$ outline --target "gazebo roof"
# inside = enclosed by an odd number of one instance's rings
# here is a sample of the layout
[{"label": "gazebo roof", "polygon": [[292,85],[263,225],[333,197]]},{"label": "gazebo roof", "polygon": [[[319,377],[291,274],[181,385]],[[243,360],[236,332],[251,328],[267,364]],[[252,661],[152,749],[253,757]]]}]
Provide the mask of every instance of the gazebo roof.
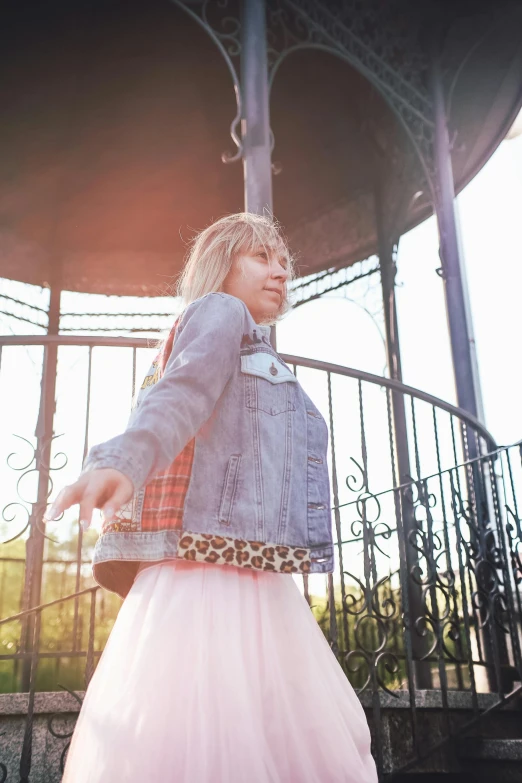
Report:
[{"label": "gazebo roof", "polygon": [[[221,153],[234,148],[228,133],[236,108],[231,78],[225,62],[213,40],[182,8],[168,0],[94,0],[76,3],[51,1],[14,3],[4,14],[0,95],[3,113],[0,147],[0,275],[38,285],[55,284],[66,290],[113,294],[156,295],[179,273],[191,234],[223,214],[243,209],[242,164],[222,164]],[[283,224],[298,255],[302,276],[334,266],[346,266],[376,251],[374,196],[377,183],[382,187],[388,223],[397,235],[430,215],[429,154],[425,48],[431,15],[418,12],[417,0],[394,0],[378,11],[378,2],[359,3],[359,30],[347,12],[358,3],[321,4],[336,24],[327,33],[335,44],[328,46],[317,37],[299,43],[297,35],[302,28],[291,15],[281,31],[283,1],[269,8],[270,63],[277,64],[271,94],[271,121],[275,142],[273,160],[280,171],[274,178],[274,212]],[[494,18],[478,4],[438,2],[427,6],[448,24],[443,60],[457,192],[476,174],[506,134],[522,104],[522,35],[518,4],[496,5]],[[363,41],[388,68],[369,77],[367,61],[354,53],[353,40]],[[383,24],[393,45],[383,52],[378,27]],[[284,57],[283,31],[296,49]],[[306,11],[309,1],[292,3]]]}]

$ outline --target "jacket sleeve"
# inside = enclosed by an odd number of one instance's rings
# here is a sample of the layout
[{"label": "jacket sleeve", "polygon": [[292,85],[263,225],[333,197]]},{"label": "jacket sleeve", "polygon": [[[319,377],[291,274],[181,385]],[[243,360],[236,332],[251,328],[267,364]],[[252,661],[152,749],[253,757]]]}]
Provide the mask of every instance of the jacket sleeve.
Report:
[{"label": "jacket sleeve", "polygon": [[91,448],[84,462],[81,474],[96,468],[116,468],[132,480],[135,493],[151,478],[169,465],[209,418],[239,360],[244,320],[244,306],[237,298],[213,292],[192,303],[185,312],[179,326],[177,336],[162,377],[149,391],[123,433]]}]

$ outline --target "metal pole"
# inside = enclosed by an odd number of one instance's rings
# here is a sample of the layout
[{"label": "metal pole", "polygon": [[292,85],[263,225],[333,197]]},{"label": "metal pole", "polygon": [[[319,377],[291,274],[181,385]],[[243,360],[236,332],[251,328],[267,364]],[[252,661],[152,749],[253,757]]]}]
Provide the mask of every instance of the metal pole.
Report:
[{"label": "metal pole", "polygon": [[[42,517],[46,508],[49,489],[49,474],[55,407],[55,400],[58,346],[54,344],[47,344],[44,349],[44,353],[39,414],[35,434],[37,441],[35,467],[38,473],[37,501],[32,508],[30,523],[30,534],[26,543],[26,560],[23,602],[24,611],[40,604],[43,570],[44,548],[45,541]],[[53,281],[50,293],[48,334],[58,334],[59,326],[61,290],[57,280],[55,286]],[[21,647],[24,652],[34,654],[33,644],[39,644],[35,634],[36,615],[30,615],[22,628],[22,636]],[[21,691],[30,691],[32,658],[23,659]]]},{"label": "metal pole", "polygon": [[[395,291],[395,280],[396,268],[393,256],[393,244],[385,225],[381,187],[378,183],[374,190],[375,218],[381,279],[386,338],[387,359],[390,377],[402,383],[402,374]],[[418,689],[428,689],[432,687],[430,662],[419,660],[429,651],[428,640],[415,633],[415,621],[426,615],[423,605],[421,587],[412,578],[413,569],[418,563],[418,555],[409,542],[409,535],[415,528],[414,508],[405,495],[402,505],[403,526],[406,539],[405,548],[407,559],[408,583],[407,587],[410,611],[409,628],[406,632],[411,634],[412,651],[415,661],[415,684]],[[411,474],[404,396],[398,392],[391,392],[392,412],[394,427],[394,445],[400,484],[406,482]]]},{"label": "metal pole", "polygon": [[[440,60],[442,48],[440,31],[432,36],[430,66],[430,85],[432,98],[434,123],[435,205],[438,223],[441,261],[458,405],[484,422],[481,389],[465,267],[459,238],[452,164],[445,99]],[[479,476],[478,465],[474,465],[467,473],[468,494],[474,501],[480,540],[481,557],[489,561],[487,521],[495,518],[487,487]],[[485,624],[481,631],[483,639],[489,684],[493,691],[497,691],[500,685],[494,669],[495,652],[494,646],[496,642],[502,665],[507,662],[507,650],[503,636],[490,617],[486,621],[487,612],[482,608],[478,613]],[[462,424],[464,459],[474,459],[480,456],[480,446],[472,429]],[[487,509],[487,518],[483,520],[483,511]]]},{"label": "metal pole", "polygon": [[458,405],[483,421],[483,417],[478,366],[467,287],[466,273],[460,248],[455,207],[455,197],[451,155],[440,63],[440,49],[436,35],[434,38],[431,60],[430,77],[434,116],[434,143],[436,208],[440,242],[440,247],[448,323],[450,335]]},{"label": "metal pole", "polygon": [[[241,128],[242,132],[244,183],[244,209],[248,212],[272,215],[272,183],[268,75],[266,35],[266,9],[264,0],[243,0],[241,20],[241,87],[243,111]],[[271,326],[271,345],[276,349],[276,328]]]},{"label": "metal pole", "polygon": [[266,12],[264,0],[243,0],[242,5],[241,34],[241,85],[243,110],[242,125],[245,211],[261,214],[267,212],[272,215],[272,185],[268,78],[266,36]]}]

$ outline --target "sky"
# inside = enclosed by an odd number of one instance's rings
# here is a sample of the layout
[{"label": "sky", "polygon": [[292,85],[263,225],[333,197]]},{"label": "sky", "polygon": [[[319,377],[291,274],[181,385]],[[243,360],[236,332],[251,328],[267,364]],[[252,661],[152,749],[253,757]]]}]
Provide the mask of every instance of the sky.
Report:
[{"label": "sky", "polygon": [[[476,344],[486,426],[500,445],[522,440],[518,355],[520,298],[522,287],[522,135],[503,142],[483,169],[459,196],[457,202]],[[456,402],[442,278],[434,271],[440,266],[435,218],[431,218],[401,238],[398,251],[397,306],[404,382],[450,402]],[[294,309],[277,328],[278,352],[326,360],[380,375],[387,375],[380,284],[377,274],[346,289]],[[23,469],[31,458],[31,448],[15,434],[34,443],[42,352],[40,347],[4,348],[0,370],[0,407],[10,415],[0,417],[0,504],[5,520],[0,520],[2,539],[25,524],[28,506],[36,492],[36,475]],[[83,348],[60,348],[55,432],[61,435],[56,441],[54,466],[60,467],[63,458],[56,454],[62,447],[69,464],[56,471],[51,500],[61,487],[76,480],[83,458],[86,405],[87,352]],[[88,446],[106,440],[125,429],[132,393],[131,352],[127,349],[98,348],[94,351]],[[339,458],[340,502],[354,500],[345,481],[347,475],[359,476],[351,457],[361,458],[357,389],[354,381],[333,381],[336,443],[348,443]],[[377,490],[390,486],[385,398],[380,388],[365,389],[365,410],[372,489]],[[109,297],[63,292],[62,312],[109,312],[177,312],[176,300]],[[48,291],[0,278],[0,293],[46,307]],[[328,413],[324,376],[299,370],[298,377],[326,417]],[[0,334],[45,332],[0,314]],[[153,349],[138,351],[137,380],[142,379],[155,353]],[[434,469],[428,443],[421,455],[423,473]],[[28,314],[24,309],[0,299],[3,308]],[[172,320],[168,317],[159,323],[166,329]],[[68,512],[71,521],[76,517],[77,506]],[[49,532],[59,537],[59,526]],[[423,444],[431,437],[427,428]],[[345,523],[351,522],[347,509]],[[73,325],[71,317],[63,325]]]}]

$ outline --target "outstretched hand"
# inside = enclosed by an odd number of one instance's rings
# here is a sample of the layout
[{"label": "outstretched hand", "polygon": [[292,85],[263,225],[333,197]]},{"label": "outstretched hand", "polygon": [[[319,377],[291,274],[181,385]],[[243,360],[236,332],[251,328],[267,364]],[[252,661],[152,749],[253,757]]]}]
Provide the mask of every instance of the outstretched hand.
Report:
[{"label": "outstretched hand", "polygon": [[67,509],[77,502],[80,506],[79,518],[84,531],[91,525],[94,507],[101,509],[106,522],[111,521],[115,516],[117,510],[131,499],[134,493],[134,485],[130,478],[120,471],[110,468],[96,468],[86,472],[73,484],[65,486],[60,492],[50,508],[44,515],[44,522],[57,518]]}]

